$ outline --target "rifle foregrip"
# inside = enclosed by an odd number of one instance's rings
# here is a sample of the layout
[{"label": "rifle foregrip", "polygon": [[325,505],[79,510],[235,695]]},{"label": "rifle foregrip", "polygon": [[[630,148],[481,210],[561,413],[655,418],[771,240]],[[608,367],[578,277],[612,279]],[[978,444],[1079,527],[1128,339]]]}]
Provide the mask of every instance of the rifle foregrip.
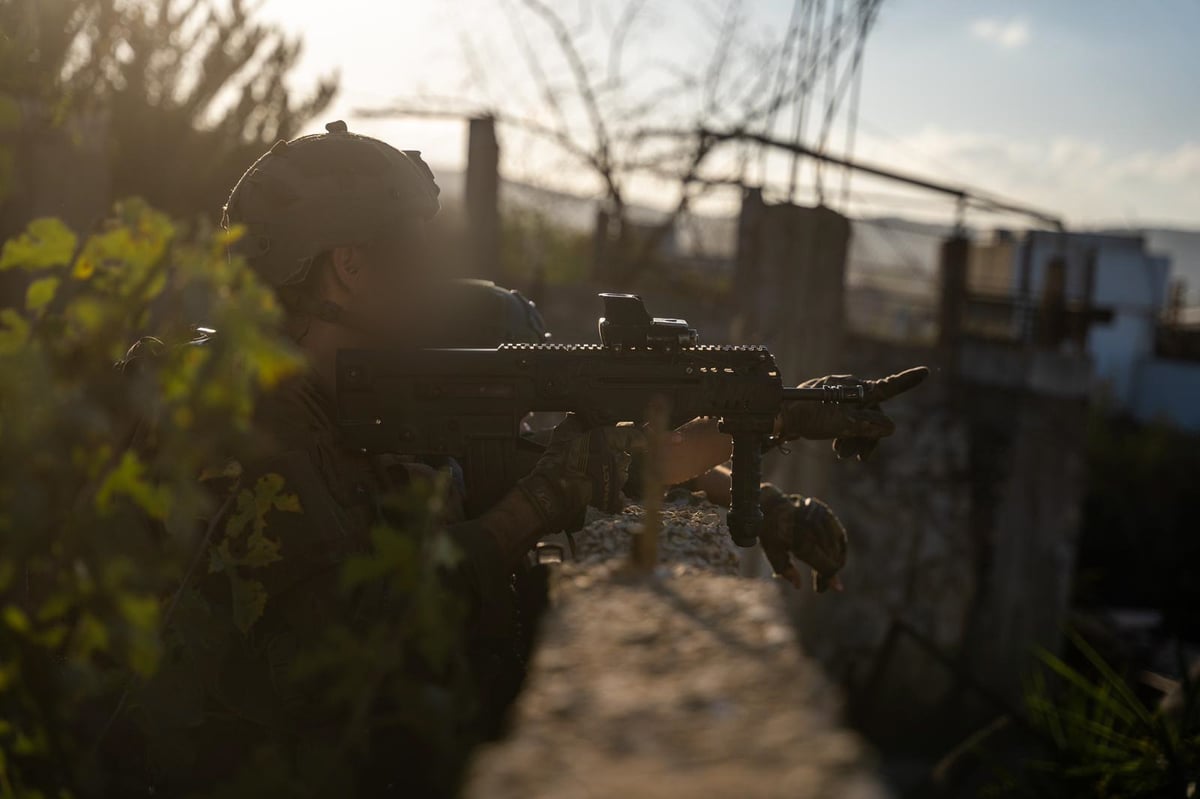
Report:
[{"label": "rifle foregrip", "polygon": [[759,503],[761,480],[761,466],[763,435],[759,433],[739,432],[733,436],[731,487],[731,503],[727,518],[727,522],[731,537],[735,544],[742,547],[751,547],[756,543],[763,518]]}]

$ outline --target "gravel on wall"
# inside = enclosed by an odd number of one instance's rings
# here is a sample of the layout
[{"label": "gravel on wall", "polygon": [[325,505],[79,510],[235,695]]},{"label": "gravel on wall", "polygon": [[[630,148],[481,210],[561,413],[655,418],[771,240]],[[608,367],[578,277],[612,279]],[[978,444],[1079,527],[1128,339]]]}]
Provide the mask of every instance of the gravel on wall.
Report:
[{"label": "gravel on wall", "polygon": [[[663,507],[662,528],[659,539],[659,562],[663,570],[673,574],[694,573],[738,575],[743,550],[732,543],[724,519],[724,511],[692,494],[680,491],[673,493]],[[640,533],[643,514],[641,506],[631,505],[622,514],[606,515],[590,509],[588,523],[583,530],[573,535],[575,552],[574,561],[579,565],[593,565],[623,561],[628,558],[633,536]]]}]

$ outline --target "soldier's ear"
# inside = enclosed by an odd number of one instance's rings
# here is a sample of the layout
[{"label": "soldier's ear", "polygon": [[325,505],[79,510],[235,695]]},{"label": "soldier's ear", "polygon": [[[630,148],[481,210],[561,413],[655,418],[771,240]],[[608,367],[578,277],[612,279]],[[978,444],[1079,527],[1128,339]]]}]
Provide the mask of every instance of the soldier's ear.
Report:
[{"label": "soldier's ear", "polygon": [[340,284],[347,289],[354,289],[359,283],[362,277],[364,261],[364,254],[360,248],[349,246],[334,247],[330,252],[330,259],[333,273]]}]

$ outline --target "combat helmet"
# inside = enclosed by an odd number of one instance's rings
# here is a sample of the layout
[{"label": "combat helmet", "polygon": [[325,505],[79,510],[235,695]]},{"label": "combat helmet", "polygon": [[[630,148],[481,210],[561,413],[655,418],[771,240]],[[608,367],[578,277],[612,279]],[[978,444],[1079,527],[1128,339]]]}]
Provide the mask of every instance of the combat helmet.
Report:
[{"label": "combat helmet", "polygon": [[415,218],[427,220],[437,212],[439,191],[432,172],[417,151],[401,151],[375,138],[350,133],[343,121],[326,124],[326,133],[278,142],[249,167],[234,187],[224,209],[223,226],[246,225],[246,233],[234,246],[234,252],[243,255],[263,280],[276,287],[298,283],[306,277],[315,257],[335,247],[368,243],[390,230]]}]

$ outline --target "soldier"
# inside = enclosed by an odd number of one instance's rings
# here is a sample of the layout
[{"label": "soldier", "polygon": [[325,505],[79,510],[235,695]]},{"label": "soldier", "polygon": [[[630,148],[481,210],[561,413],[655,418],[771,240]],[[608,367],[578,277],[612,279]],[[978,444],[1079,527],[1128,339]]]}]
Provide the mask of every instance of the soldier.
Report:
[{"label": "soldier", "polygon": [[[246,171],[229,196],[224,224],[247,228],[235,246],[261,278],[275,287],[286,314],[286,328],[308,360],[308,372],[262,399],[257,413],[267,443],[263,452],[242,461],[242,480],[251,483],[259,475],[279,473],[304,510],[271,518],[268,527],[280,543],[280,560],[262,570],[269,598],[260,625],[283,636],[313,628],[343,612],[336,596],[336,567],[353,553],[371,552],[370,528],[380,520],[385,495],[448,464],[407,462],[360,453],[341,439],[332,408],[335,355],[341,348],[420,344],[434,327],[439,289],[429,262],[425,225],[438,210],[438,190],[431,171],[416,151],[400,151],[381,141],[348,132],[343,122],[327,124],[326,133],[277,144]],[[641,445],[641,432],[629,426],[587,430],[572,416],[555,429],[543,454],[494,504],[473,518],[463,518],[460,502],[450,501],[445,526],[463,554],[456,578],[470,604],[474,641],[503,640],[512,620],[507,597],[512,573],[541,536],[561,531],[588,506],[617,511],[633,451]],[[834,584],[845,559],[845,532],[823,503],[764,489],[764,547],[778,573],[798,583],[793,555],[809,562],[820,576],[821,587]],[[877,382],[865,381],[874,404],[866,410],[799,403],[781,416],[776,430],[781,439],[836,438],[839,454],[862,456],[894,427],[876,404],[921,381],[923,370]],[[730,440],[708,420],[698,420],[678,431],[666,472],[671,483],[686,481],[729,459]],[[484,681],[483,691],[500,707],[514,693],[518,678],[509,674]],[[481,646],[478,671],[505,673],[512,665]]]},{"label": "soldier", "polygon": [[[380,141],[348,132],[342,122],[328,124],[327,133],[278,144],[251,166],[232,191],[226,209],[226,224],[246,225],[248,233],[236,246],[262,278],[276,287],[288,315],[288,329],[308,358],[312,372],[296,385],[268,399],[271,412],[264,415],[278,450],[271,465],[293,473],[293,483],[314,496],[306,505],[306,523],[316,537],[352,541],[369,526],[376,495],[385,488],[377,464],[341,443],[330,410],[335,354],[341,348],[410,341],[429,328],[436,287],[426,256],[425,224],[438,210],[438,190],[430,169],[415,151],[399,151]],[[494,507],[480,517],[451,525],[454,536],[465,553],[472,579],[481,584],[507,573],[542,534],[557,531],[585,505],[614,510],[639,433],[627,427],[584,431],[568,419],[531,473]],[[839,455],[863,457],[895,427],[877,404],[923,381],[928,370],[919,368],[879,381],[863,381],[872,401],[866,409],[796,402],[779,419],[779,439],[833,438]],[[698,420],[680,431],[667,471],[673,482],[683,482],[728,459],[730,442],[709,420]],[[835,555],[815,566],[830,581],[844,562],[844,544],[820,545]],[[769,496],[772,520],[807,519],[812,513],[803,502],[784,513],[773,495]],[[781,575],[794,576],[784,555],[793,545],[781,532],[772,561]]]}]

